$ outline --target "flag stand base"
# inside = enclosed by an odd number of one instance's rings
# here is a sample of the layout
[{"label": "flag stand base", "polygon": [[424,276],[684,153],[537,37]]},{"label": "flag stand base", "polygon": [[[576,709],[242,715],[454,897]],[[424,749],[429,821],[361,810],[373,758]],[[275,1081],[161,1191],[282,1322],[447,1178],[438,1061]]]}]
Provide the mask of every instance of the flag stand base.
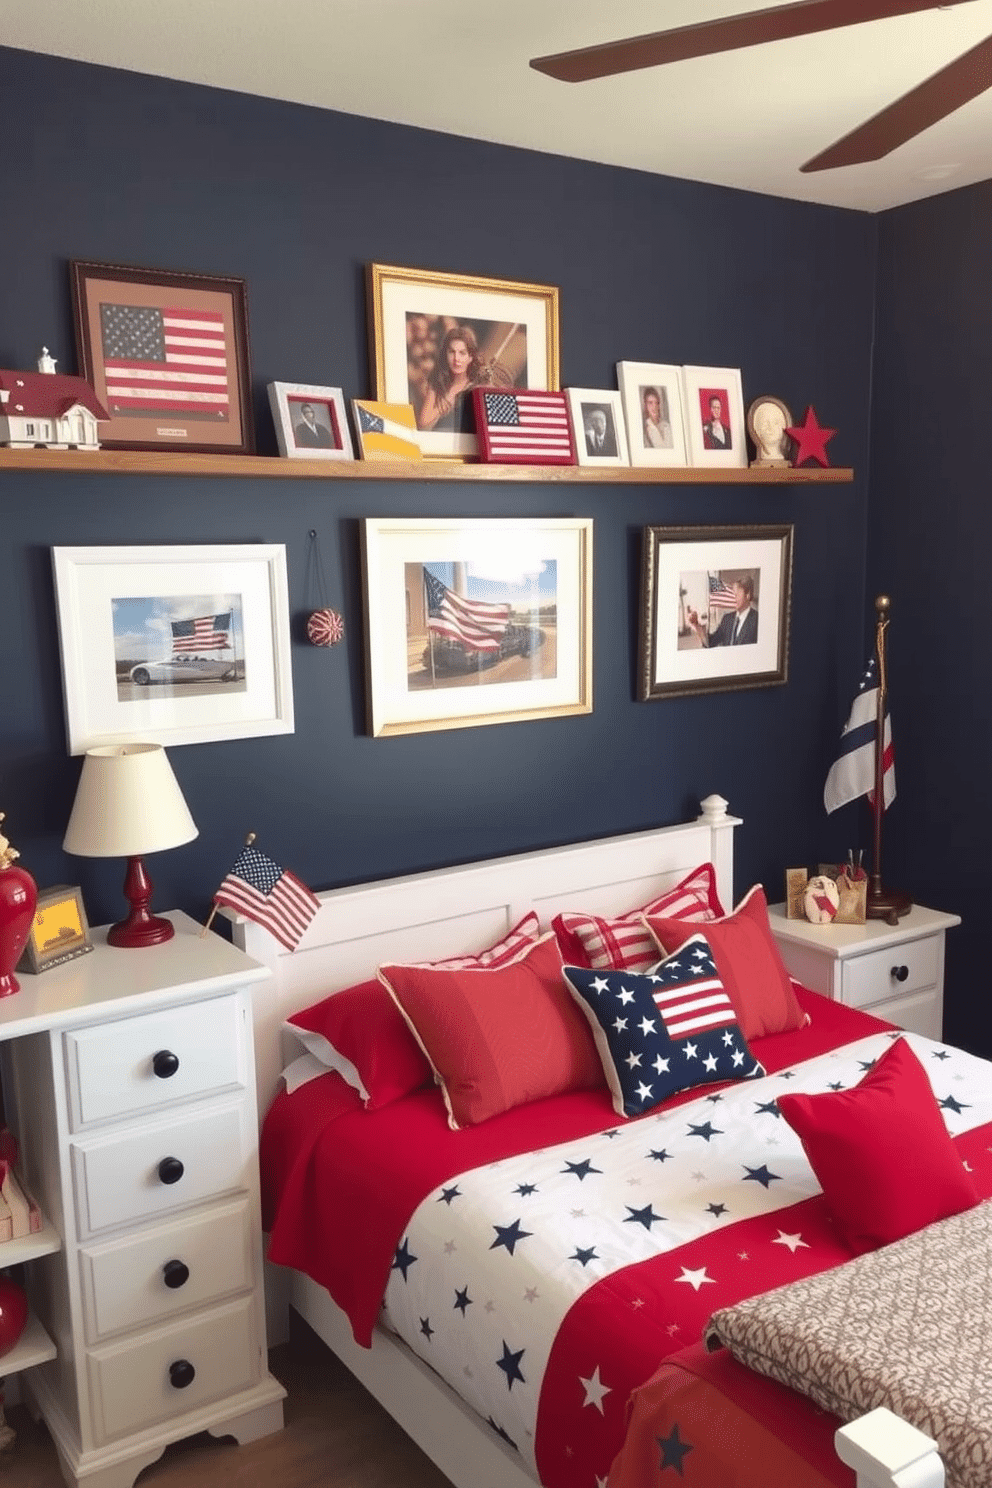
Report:
[{"label": "flag stand base", "polygon": [[892,926],[897,925],[899,919],[909,913],[914,903],[909,895],[896,891],[884,889],[879,879],[873,875],[868,890],[866,906],[866,915],[868,919],[880,919]]}]

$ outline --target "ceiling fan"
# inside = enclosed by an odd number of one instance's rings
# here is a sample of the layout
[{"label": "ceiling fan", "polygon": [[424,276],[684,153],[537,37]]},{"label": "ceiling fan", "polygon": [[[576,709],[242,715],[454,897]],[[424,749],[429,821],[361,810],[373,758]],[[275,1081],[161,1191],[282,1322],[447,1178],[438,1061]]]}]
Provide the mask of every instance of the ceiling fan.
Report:
[{"label": "ceiling fan", "polygon": [[[935,9],[948,9],[967,0],[936,6],[929,0],[795,0],[791,3],[530,60],[530,67],[562,81],[579,82],[767,43]],[[992,87],[992,39],[991,35],[800,167],[806,173],[864,163],[881,158]]]}]

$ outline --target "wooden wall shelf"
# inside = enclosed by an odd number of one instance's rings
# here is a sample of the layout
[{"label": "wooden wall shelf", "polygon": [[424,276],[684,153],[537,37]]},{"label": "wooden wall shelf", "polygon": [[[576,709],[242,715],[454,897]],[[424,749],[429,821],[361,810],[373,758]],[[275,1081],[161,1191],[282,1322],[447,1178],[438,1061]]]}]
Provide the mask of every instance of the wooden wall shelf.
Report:
[{"label": "wooden wall shelf", "polygon": [[612,467],[496,465],[432,459],[419,462],[381,462],[294,460],[269,456],[161,451],[100,450],[93,452],[43,449],[23,450],[0,448],[0,470],[55,470],[75,473],[346,480],[427,481],[491,481],[508,483],[649,484],[732,484],[767,485],[852,482],[854,473],[851,468],[772,467],[740,469],[701,467]]}]

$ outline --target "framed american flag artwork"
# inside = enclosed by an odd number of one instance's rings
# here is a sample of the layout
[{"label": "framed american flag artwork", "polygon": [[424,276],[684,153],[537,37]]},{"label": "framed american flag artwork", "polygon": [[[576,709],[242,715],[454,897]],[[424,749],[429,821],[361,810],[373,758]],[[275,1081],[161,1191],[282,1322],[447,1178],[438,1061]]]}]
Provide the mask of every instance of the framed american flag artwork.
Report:
[{"label": "framed american flag artwork", "polygon": [[294,716],[285,546],[262,544],[138,547],[56,547],[52,549],[68,750],[73,756],[97,746],[138,741],[168,746],[294,732]]},{"label": "framed american flag artwork", "polygon": [[641,700],[768,686],[787,682],[791,601],[793,527],[785,525],[736,527],[646,527],[643,534],[639,674]]},{"label": "framed american flag artwork", "polygon": [[510,722],[592,711],[592,519],[567,517],[522,519],[364,518],[361,530],[364,578],[368,732],[377,736]]},{"label": "framed american flag artwork", "polygon": [[112,417],[100,426],[101,443],[108,448],[144,450],[167,449],[206,452],[250,453],[253,448],[247,296],[244,280],[76,260],[69,263],[79,372],[92,386]]}]

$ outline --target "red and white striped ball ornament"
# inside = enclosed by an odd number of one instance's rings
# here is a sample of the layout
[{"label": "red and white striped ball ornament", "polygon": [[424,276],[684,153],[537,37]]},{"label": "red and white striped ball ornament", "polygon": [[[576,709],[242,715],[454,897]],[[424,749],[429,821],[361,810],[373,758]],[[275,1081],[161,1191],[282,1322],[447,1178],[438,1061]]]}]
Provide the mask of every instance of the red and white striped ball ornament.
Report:
[{"label": "red and white striped ball ornament", "polygon": [[323,608],[312,612],[307,621],[307,637],[314,646],[331,646],[342,640],[344,633],[344,624],[342,616],[337,612],[329,608]]}]

